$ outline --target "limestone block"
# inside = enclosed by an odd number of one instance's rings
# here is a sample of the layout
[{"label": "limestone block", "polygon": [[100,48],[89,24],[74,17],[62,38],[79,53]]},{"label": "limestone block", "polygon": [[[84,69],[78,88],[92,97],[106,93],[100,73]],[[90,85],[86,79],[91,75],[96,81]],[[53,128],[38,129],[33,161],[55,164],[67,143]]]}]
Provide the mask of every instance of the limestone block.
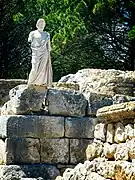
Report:
[{"label": "limestone block", "polygon": [[115,133],[114,129],[114,125],[112,124],[108,124],[107,127],[106,140],[107,142],[112,143],[114,142],[114,133]]},{"label": "limestone block", "polygon": [[97,114],[97,115],[99,122],[105,122],[107,123],[112,122],[116,122],[124,120],[133,119],[135,118],[135,101],[129,101],[131,102],[119,103],[121,104],[116,104],[109,106],[108,106],[98,109]]},{"label": "limestone block", "polygon": [[103,107],[106,106],[112,105],[113,103],[111,96],[107,96],[106,94],[103,94],[91,92],[91,93],[86,95],[86,96],[88,100],[88,106],[87,115],[96,115],[96,113],[98,109]]},{"label": "limestone block", "polygon": [[54,138],[59,137],[63,137],[64,135],[64,117],[45,116],[27,115],[28,116],[20,115],[9,115],[7,116],[0,116],[0,137],[4,138],[7,137],[31,137],[38,138],[47,137],[51,138],[52,137]]},{"label": "limestone block", "polygon": [[79,85],[77,83],[71,82],[73,83],[61,82],[55,82],[57,83],[53,83],[53,87],[60,90],[72,90],[79,91]]},{"label": "limestone block", "polygon": [[95,125],[97,121],[96,122],[96,118],[84,117],[75,117],[73,118],[69,117],[71,118],[66,118],[65,121],[65,135],[66,137],[75,138],[93,138],[94,136],[94,131]]},{"label": "limestone block", "polygon": [[70,139],[70,163],[72,164],[76,164],[80,162],[84,162],[84,161],[86,158],[85,152],[87,148],[88,144],[92,143],[92,140],[84,139]]},{"label": "limestone block", "polygon": [[109,159],[114,159],[114,153],[115,155],[117,145],[115,144],[110,145],[109,143],[105,143],[104,146],[104,153],[105,157],[107,157]]},{"label": "limestone block", "polygon": [[123,95],[122,93],[120,94],[116,94],[113,98],[113,104],[117,104],[127,102],[132,100],[132,97],[130,96]]},{"label": "limestone block", "polygon": [[118,143],[126,141],[125,140],[125,130],[124,125],[120,122],[119,122],[115,124],[115,132],[114,141]]},{"label": "limestone block", "polygon": [[62,90],[53,89],[49,89],[47,97],[48,104],[48,108],[49,114],[54,115],[74,116],[85,116],[86,108],[87,104],[87,100],[85,99],[84,95],[78,92]]},{"label": "limestone block", "polygon": [[3,180],[32,180],[30,179],[34,180],[38,178],[38,179],[49,180],[54,180],[60,173],[58,169],[55,166],[47,164],[48,165],[42,164],[34,164],[30,165],[24,164],[26,165],[1,165],[0,168],[0,179]]},{"label": "limestone block", "polygon": [[128,160],[129,158],[129,154],[128,156],[129,150],[129,149],[126,143],[121,143],[117,145],[116,152],[114,155],[115,160]]},{"label": "limestone block", "polygon": [[19,79],[0,79],[0,106],[1,106],[8,101],[9,101],[9,93],[10,89],[11,89],[20,84],[27,84],[27,80]]},{"label": "limestone block", "polygon": [[0,141],[0,165],[4,164],[5,161],[6,163],[6,152],[5,154],[6,150],[6,146],[5,143],[1,138]]},{"label": "limestone block", "polygon": [[92,160],[97,157],[101,156],[101,155],[103,151],[103,145],[99,143],[94,143],[94,142],[91,144],[89,144],[86,150],[86,156],[87,160]]},{"label": "limestone block", "polygon": [[102,123],[100,123],[96,125],[95,128],[94,133],[94,137],[97,139],[101,139],[99,140],[105,141],[106,139],[106,125]]},{"label": "limestone block", "polygon": [[130,160],[131,160],[135,159],[135,138],[132,139],[128,141],[127,140],[127,145],[129,149],[129,156]]},{"label": "limestone block", "polygon": [[6,164],[18,164],[27,163],[40,163],[40,144],[38,139],[26,138],[9,138],[7,139],[6,139],[5,143],[6,149],[5,147],[6,159]]},{"label": "limestone block", "polygon": [[40,140],[41,144],[41,163],[60,163],[67,164],[69,161],[69,140],[67,139],[45,139],[45,138]]},{"label": "limestone block", "polygon": [[34,85],[19,85],[14,88],[10,90],[9,95],[12,106],[12,110],[14,113],[15,114],[28,114],[32,112],[39,112],[41,110],[45,95],[47,91],[45,86],[40,86],[36,85],[32,84]]},{"label": "limestone block", "polygon": [[10,100],[4,104],[1,108],[1,115],[13,115],[14,113],[12,110],[12,105]]},{"label": "limestone block", "polygon": [[134,125],[133,124],[129,124],[125,126],[125,138],[128,139],[132,139],[134,136],[135,138],[134,133]]}]

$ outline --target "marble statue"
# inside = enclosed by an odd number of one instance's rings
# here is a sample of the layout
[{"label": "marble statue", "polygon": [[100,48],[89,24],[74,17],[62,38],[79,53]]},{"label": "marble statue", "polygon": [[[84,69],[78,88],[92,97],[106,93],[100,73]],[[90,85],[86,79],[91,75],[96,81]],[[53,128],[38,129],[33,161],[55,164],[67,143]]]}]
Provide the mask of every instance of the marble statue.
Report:
[{"label": "marble statue", "polygon": [[39,19],[36,24],[37,30],[32,31],[29,35],[28,40],[31,44],[32,53],[32,57],[31,64],[32,62],[32,67],[31,71],[29,75],[28,84],[45,85],[47,88],[48,86],[51,87],[52,85],[52,69],[50,53],[51,49],[50,40],[50,35],[48,32],[44,31],[43,31],[45,27],[45,23],[44,19]]}]

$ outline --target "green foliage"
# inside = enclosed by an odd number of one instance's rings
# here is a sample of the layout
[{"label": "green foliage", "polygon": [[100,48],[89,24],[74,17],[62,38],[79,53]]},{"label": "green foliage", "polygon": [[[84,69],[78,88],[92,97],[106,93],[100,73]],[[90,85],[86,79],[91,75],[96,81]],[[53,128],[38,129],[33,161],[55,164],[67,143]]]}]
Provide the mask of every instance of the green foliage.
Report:
[{"label": "green foliage", "polygon": [[84,68],[101,68],[106,69],[111,68],[127,70],[133,70],[133,62],[135,58],[135,25],[134,21],[135,17],[135,3],[131,0],[127,1],[123,0],[78,0],[24,0],[20,1],[18,0],[2,1],[1,25],[0,32],[2,41],[0,63],[1,68],[0,77],[3,78],[27,78],[31,67],[31,51],[28,43],[27,42],[28,35],[30,31],[35,29],[35,25],[38,18],[44,18],[47,23],[46,30],[51,34],[52,50],[51,57],[52,57],[54,81],[58,80],[62,76],[70,73],[74,73],[78,70]]}]

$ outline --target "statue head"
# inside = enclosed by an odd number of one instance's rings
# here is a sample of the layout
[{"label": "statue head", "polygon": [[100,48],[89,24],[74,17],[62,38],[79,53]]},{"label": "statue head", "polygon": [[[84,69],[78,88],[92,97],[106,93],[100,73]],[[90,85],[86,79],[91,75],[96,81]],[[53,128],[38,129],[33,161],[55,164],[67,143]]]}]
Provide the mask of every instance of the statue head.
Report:
[{"label": "statue head", "polygon": [[39,31],[43,31],[45,27],[46,24],[44,19],[39,19],[36,24],[36,26]]}]

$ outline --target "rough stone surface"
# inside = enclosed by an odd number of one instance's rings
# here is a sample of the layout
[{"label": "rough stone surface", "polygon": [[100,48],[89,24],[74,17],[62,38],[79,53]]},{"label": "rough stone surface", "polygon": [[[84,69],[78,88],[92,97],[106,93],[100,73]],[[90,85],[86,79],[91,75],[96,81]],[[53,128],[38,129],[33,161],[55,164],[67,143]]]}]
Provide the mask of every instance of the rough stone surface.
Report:
[{"label": "rough stone surface", "polygon": [[48,105],[49,114],[54,115],[72,116],[85,116],[86,112],[87,101],[84,96],[84,95],[78,92],[62,90],[53,89],[49,89],[47,97]]},{"label": "rough stone surface", "polygon": [[100,123],[95,126],[94,137],[97,139],[101,139],[99,140],[105,141],[106,139],[106,125],[102,123]]},{"label": "rough stone surface", "polygon": [[47,91],[45,86],[31,85],[19,85],[9,91],[9,93],[10,101],[12,105],[12,109],[11,109],[14,113],[15,114],[28,114],[32,112],[37,112],[41,111],[42,105],[45,95]]},{"label": "rough stone surface", "polygon": [[1,138],[0,140],[0,165],[4,164],[4,163],[6,160],[6,154],[5,152],[6,148],[5,143]]},{"label": "rough stone surface", "polygon": [[1,108],[1,112],[0,115],[13,115],[14,113],[12,110],[12,105],[10,100],[4,104]]},{"label": "rough stone surface", "polygon": [[89,144],[86,150],[86,156],[87,160],[92,160],[97,157],[100,157],[103,152],[103,145],[101,143],[97,143],[93,142],[92,144]]},{"label": "rough stone surface", "polygon": [[87,94],[90,92],[109,95],[115,96],[113,95],[118,94],[122,94],[129,95],[133,96],[133,89],[135,82],[135,71],[123,71],[111,69],[107,70],[95,69],[81,69],[83,70],[79,70],[76,74],[70,74],[61,78],[59,81],[60,82],[64,82],[71,83],[73,82],[79,84],[80,88],[80,91],[86,94]]},{"label": "rough stone surface", "polygon": [[114,131],[115,133],[114,129],[114,125],[112,124],[108,124],[107,127],[106,140],[107,142],[112,143],[114,142]]},{"label": "rough stone surface", "polygon": [[26,138],[9,138],[5,140],[6,151],[6,164],[13,164],[32,163],[40,163],[40,144],[38,139]]},{"label": "rough stone surface", "polygon": [[27,80],[19,79],[0,79],[0,106],[1,106],[9,100],[9,93],[10,89],[11,89],[18,85],[22,84],[26,84],[27,82]]},{"label": "rough stone surface", "polygon": [[126,141],[125,140],[125,130],[124,125],[120,122],[119,122],[115,124],[115,132],[114,141],[118,143]]},{"label": "rough stone surface", "polygon": [[97,121],[96,122],[96,118],[84,117],[80,118],[76,117],[77,118],[66,118],[65,121],[65,135],[66,137],[75,138],[94,138],[94,131],[95,125]]},{"label": "rough stone surface", "polygon": [[108,106],[113,104],[112,97],[110,96],[104,95],[106,94],[94,93],[90,93],[86,95],[88,102],[87,116],[88,115],[96,115],[97,110],[100,108],[105,107],[103,106]]},{"label": "rough stone surface", "polygon": [[114,155],[115,160],[128,160],[129,158],[129,154],[128,156],[129,150],[129,149],[126,143],[121,143],[117,145],[116,151]]},{"label": "rough stone surface", "polygon": [[135,137],[134,132],[134,125],[133,124],[129,124],[125,126],[125,138],[128,139],[133,139],[131,138]]},{"label": "rough stone surface", "polygon": [[54,166],[52,165],[36,164],[34,165],[8,165],[10,166],[5,165],[1,165],[0,168],[0,179],[3,180],[32,180],[30,179],[34,180],[36,179],[37,180],[53,180],[60,174],[58,169]]},{"label": "rough stone surface", "polygon": [[117,145],[115,144],[110,145],[109,143],[105,143],[104,146],[104,154],[106,158],[110,159],[114,159],[114,155],[116,152]]},{"label": "rough stone surface", "polygon": [[135,159],[135,137],[134,139],[127,141],[127,145],[129,149],[129,156],[130,160],[131,160]]},{"label": "rough stone surface", "polygon": [[56,89],[63,90],[72,90],[79,91],[79,85],[77,83],[71,82],[73,83],[59,82],[55,82],[55,84],[54,82],[52,86]]},{"label": "rough stone surface", "polygon": [[68,164],[69,160],[69,140],[67,139],[42,139],[40,140],[41,144],[41,163],[63,163]]},{"label": "rough stone surface", "polygon": [[127,119],[134,119],[135,117],[135,101],[131,101],[129,102],[123,103],[111,105],[112,106],[108,106],[98,109],[97,114],[98,120],[101,122],[116,122],[121,121]]},{"label": "rough stone surface", "polygon": [[79,139],[81,140],[77,139],[70,139],[70,164],[76,164],[80,162],[84,162],[84,161],[86,158],[85,152],[88,145],[88,144],[92,143],[92,140],[84,139]]},{"label": "rough stone surface", "polygon": [[64,117],[45,116],[27,115],[28,116],[20,115],[13,115],[9,116],[0,116],[0,136],[1,138],[10,137],[29,137],[40,138],[47,137],[52,138],[50,137],[56,138],[65,136],[64,135]]},{"label": "rough stone surface", "polygon": [[67,169],[63,174],[63,176],[59,176],[58,179],[56,177],[56,180],[92,180],[92,179],[99,180],[107,180],[111,179],[116,180],[134,180],[135,178],[135,165],[132,164],[132,163],[125,161],[107,161],[106,159],[102,158],[98,158],[94,160],[90,162],[91,161],[87,161],[83,164],[79,163],[74,169]]}]

